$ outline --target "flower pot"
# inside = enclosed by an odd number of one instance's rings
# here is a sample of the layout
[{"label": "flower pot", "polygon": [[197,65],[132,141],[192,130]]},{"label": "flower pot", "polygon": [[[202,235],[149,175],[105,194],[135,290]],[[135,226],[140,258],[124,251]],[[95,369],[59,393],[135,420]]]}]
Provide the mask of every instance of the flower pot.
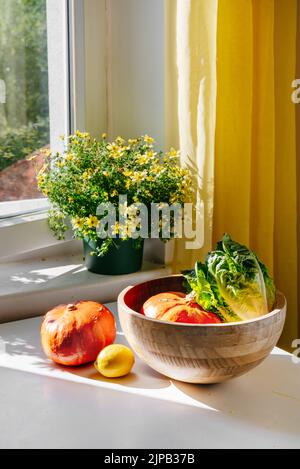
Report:
[{"label": "flower pot", "polygon": [[96,255],[91,255],[91,253],[95,251],[96,247],[101,247],[103,240],[99,239],[97,242],[90,240],[84,240],[85,265],[89,271],[97,274],[108,275],[120,275],[132,273],[139,271],[142,267],[144,246],[144,241],[142,241],[140,247],[136,247],[136,243],[134,240],[130,239],[123,241],[119,239],[114,239],[114,244],[110,247],[108,251],[104,256],[100,257]]}]

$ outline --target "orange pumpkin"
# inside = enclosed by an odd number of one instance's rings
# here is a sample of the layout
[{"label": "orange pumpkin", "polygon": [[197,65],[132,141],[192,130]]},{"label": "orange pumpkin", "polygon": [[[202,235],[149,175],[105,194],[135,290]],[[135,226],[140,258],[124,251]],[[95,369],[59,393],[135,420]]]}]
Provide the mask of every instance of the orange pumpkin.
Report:
[{"label": "orange pumpkin", "polygon": [[61,305],[48,312],[44,319],[41,329],[41,336],[42,344],[45,354],[56,363],[67,366],[78,366],[95,361],[101,350],[114,342],[116,335],[116,326],[113,314],[103,305],[95,302],[87,301],[68,305]]},{"label": "orange pumpkin", "polygon": [[213,313],[204,311],[198,304],[192,301],[184,294],[180,292],[167,292],[158,294],[148,299],[144,304],[141,312],[147,317],[154,319],[157,319],[165,321],[183,323],[202,324],[221,323],[221,321],[217,315]]}]

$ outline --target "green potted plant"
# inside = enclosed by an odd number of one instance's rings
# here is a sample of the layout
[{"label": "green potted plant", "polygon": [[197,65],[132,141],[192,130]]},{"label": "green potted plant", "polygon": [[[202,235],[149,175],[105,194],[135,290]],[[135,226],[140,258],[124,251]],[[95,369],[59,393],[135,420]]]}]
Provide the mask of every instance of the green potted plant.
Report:
[{"label": "green potted plant", "polygon": [[[152,203],[171,204],[182,204],[189,199],[192,191],[192,177],[190,171],[179,164],[179,153],[173,149],[166,153],[156,153],[154,149],[154,140],[148,136],[126,140],[120,137],[112,142],[108,142],[104,133],[100,140],[94,139],[87,133],[77,132],[67,139],[65,152],[53,154],[49,152],[46,156],[45,163],[37,176],[39,188],[51,203],[52,207],[49,213],[49,225],[58,238],[63,239],[68,227],[67,220],[71,220],[74,237],[83,240],[87,268],[92,272],[104,274],[123,274],[137,271],[141,269],[143,255],[144,235],[132,236],[136,226],[130,216],[130,208],[132,204],[142,204],[150,209]],[[111,227],[107,223],[105,237],[99,237],[99,227],[104,216],[98,213],[100,204],[110,204],[115,210],[118,218],[122,211],[127,212],[125,226],[120,227],[119,221],[115,221]],[[160,221],[159,237],[163,238],[163,221]],[[120,196],[126,196],[126,205],[120,205]],[[170,238],[175,234],[171,231]]]}]

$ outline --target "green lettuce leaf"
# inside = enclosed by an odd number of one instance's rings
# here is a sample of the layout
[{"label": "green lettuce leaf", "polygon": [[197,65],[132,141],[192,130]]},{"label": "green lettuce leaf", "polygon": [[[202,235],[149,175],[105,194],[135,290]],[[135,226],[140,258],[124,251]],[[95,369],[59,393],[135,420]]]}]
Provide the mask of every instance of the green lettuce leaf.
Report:
[{"label": "green lettuce leaf", "polygon": [[214,312],[224,321],[229,322],[252,319],[266,314],[274,308],[276,289],[273,280],[269,274],[267,267],[261,262],[255,253],[245,246],[233,241],[229,235],[225,234],[223,238],[217,245],[215,251],[210,252],[207,256],[205,264],[197,262],[194,270],[185,272],[185,279],[187,290],[197,303],[206,311]]},{"label": "green lettuce leaf", "polygon": [[264,277],[260,264],[255,254],[248,248],[232,240],[229,235],[225,234],[222,241],[217,246],[217,250],[208,254],[206,261],[208,271],[215,280],[216,284],[221,296],[229,307],[231,311],[239,316],[242,320],[246,320],[261,316],[268,313],[268,306],[266,288]]},{"label": "green lettuce leaf", "polygon": [[268,309],[269,312],[273,310],[276,298],[276,288],[273,280],[269,273],[269,272],[267,268],[264,263],[257,258],[259,264],[263,275],[266,289],[266,295],[267,299]]},{"label": "green lettuce leaf", "polygon": [[208,273],[207,265],[197,262],[195,266],[195,270],[184,272],[185,279],[188,293],[190,293],[192,297],[205,311],[214,313],[218,315],[223,322],[232,322],[241,321],[240,317],[233,312],[225,302],[221,296],[214,278]]}]

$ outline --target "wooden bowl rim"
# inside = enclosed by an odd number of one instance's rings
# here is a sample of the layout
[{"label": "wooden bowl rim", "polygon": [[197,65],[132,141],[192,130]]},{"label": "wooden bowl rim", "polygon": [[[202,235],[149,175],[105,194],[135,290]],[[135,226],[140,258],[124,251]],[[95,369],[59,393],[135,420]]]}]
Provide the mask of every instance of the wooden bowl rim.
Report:
[{"label": "wooden bowl rim", "polygon": [[155,319],[147,317],[140,313],[130,308],[125,302],[125,295],[132,289],[151,282],[154,281],[164,280],[169,278],[180,277],[184,277],[180,274],[174,274],[176,275],[171,275],[157,278],[131,286],[129,286],[120,293],[118,297],[118,304],[125,309],[127,313],[137,317],[143,320],[148,321],[153,323],[169,325],[177,327],[190,327],[205,328],[203,327],[215,328],[235,326],[240,326],[257,322],[265,320],[277,315],[284,309],[286,308],[287,302],[285,297],[283,293],[276,289],[276,300],[275,307],[270,313],[256,318],[243,321],[222,323],[202,324],[198,324],[180,323]]}]

